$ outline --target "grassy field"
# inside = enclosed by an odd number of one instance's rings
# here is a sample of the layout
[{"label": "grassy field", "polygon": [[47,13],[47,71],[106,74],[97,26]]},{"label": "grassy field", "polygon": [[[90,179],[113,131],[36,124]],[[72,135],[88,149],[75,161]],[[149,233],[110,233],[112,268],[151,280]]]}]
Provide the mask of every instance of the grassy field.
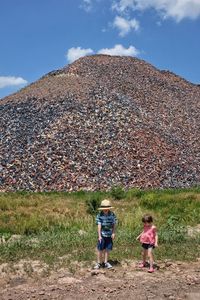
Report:
[{"label": "grassy field", "polygon": [[142,229],[141,217],[145,212],[153,215],[158,230],[159,240],[159,246],[155,251],[156,259],[162,260],[166,259],[179,260],[194,260],[200,256],[200,234],[193,236],[188,235],[188,227],[195,228],[200,222],[200,188],[185,189],[155,190],[144,191],[135,189],[124,192],[119,186],[108,192],[86,192],[82,191],[71,193],[60,192],[40,193],[19,192],[13,193],[0,193],[0,263],[10,262],[16,262],[22,259],[40,260],[51,266],[57,265],[64,266],[68,265],[73,261],[80,261],[89,264],[96,259],[95,249],[97,238],[97,228],[95,221],[96,209],[103,198],[110,198],[118,219],[118,223],[114,247],[110,259],[120,261],[127,259],[140,259],[141,246],[135,239]]}]

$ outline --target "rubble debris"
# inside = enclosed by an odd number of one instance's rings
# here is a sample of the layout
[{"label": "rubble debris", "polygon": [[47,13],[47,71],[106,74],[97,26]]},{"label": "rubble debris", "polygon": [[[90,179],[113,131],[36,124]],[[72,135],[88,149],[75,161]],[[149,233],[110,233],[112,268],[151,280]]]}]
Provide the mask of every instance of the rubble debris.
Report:
[{"label": "rubble debris", "polygon": [[151,65],[137,58],[100,55],[95,55],[81,58],[63,69],[51,72],[39,80],[18,92],[1,100],[0,105],[1,116],[0,121],[1,134],[0,155],[0,191],[28,190],[33,191],[45,191],[106,190],[119,184],[127,188],[151,188],[188,187],[200,184],[200,86],[193,84],[170,72],[158,70]]}]

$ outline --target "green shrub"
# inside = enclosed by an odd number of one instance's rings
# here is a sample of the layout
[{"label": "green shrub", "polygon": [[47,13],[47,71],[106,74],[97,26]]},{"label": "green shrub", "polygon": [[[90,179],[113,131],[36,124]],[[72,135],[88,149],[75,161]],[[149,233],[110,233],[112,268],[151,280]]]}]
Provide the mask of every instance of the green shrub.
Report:
[{"label": "green shrub", "polygon": [[[67,193],[68,192],[36,193],[0,193],[0,237],[3,241],[0,245],[0,263],[18,261],[23,258],[39,259],[49,264],[69,267],[69,264],[75,261],[83,261],[90,262],[96,258],[94,248],[96,244],[97,234],[97,227],[94,221],[94,217],[100,205],[101,200],[105,198],[111,198],[111,191],[98,191],[92,192],[87,192],[83,191]],[[200,236],[191,237],[187,235],[187,226],[195,227],[199,224],[200,206],[200,189],[166,190],[142,190],[132,189],[128,191],[120,187],[113,187],[113,199],[124,199],[121,201],[115,201],[114,208],[119,221],[117,226],[115,246],[111,254],[111,258],[119,260],[140,258],[141,246],[135,239],[142,230],[143,226],[141,219],[143,215],[147,213],[152,214],[158,229],[159,246],[156,250],[156,259],[163,259],[194,260],[199,257],[199,250]],[[21,235],[20,242],[6,243],[14,233]]]},{"label": "green shrub", "polygon": [[168,196],[162,197],[162,195],[160,194],[155,192],[150,192],[143,195],[142,196],[139,203],[141,206],[147,209],[159,211],[165,208],[167,208],[174,204],[174,201],[172,197],[166,197]]},{"label": "green shrub", "polygon": [[91,214],[89,215],[93,215],[97,214],[98,210],[98,209],[100,205],[101,200],[99,196],[97,195],[98,196],[94,196],[90,198],[86,199],[86,209],[87,213]]},{"label": "green shrub", "polygon": [[133,188],[135,189],[131,189],[127,191],[126,195],[126,199],[131,200],[134,198],[138,198],[138,199],[142,197],[144,195],[145,191],[142,190],[137,188]]},{"label": "green shrub", "polygon": [[114,186],[113,188],[112,186],[111,192],[110,192],[113,199],[116,200],[120,200],[124,198],[125,198],[126,194],[124,190],[121,186]]},{"label": "green shrub", "polygon": [[181,242],[185,240],[186,239],[187,233],[186,227],[182,224],[181,225],[181,220],[180,216],[175,216],[173,215],[169,217],[166,223],[167,224],[162,225],[159,231],[159,239],[161,242],[168,243]]}]

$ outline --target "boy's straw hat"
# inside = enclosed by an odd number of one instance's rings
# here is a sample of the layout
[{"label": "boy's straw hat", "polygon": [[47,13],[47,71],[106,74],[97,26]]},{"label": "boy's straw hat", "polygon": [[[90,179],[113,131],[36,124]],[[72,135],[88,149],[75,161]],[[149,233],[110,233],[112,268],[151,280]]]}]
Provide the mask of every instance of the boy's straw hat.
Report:
[{"label": "boy's straw hat", "polygon": [[111,205],[110,200],[106,199],[104,199],[103,201],[102,199],[101,206],[97,209],[101,210],[105,210],[113,208]]}]

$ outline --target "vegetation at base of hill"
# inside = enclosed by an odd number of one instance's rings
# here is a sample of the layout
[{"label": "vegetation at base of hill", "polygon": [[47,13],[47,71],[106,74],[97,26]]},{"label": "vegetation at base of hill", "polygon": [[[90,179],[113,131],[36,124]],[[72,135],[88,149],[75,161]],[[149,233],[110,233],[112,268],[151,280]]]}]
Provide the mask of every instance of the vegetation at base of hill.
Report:
[{"label": "vegetation at base of hill", "polygon": [[34,259],[43,261],[52,266],[69,266],[72,261],[80,261],[91,264],[96,258],[97,227],[95,223],[95,215],[102,199],[107,198],[111,199],[114,210],[118,218],[118,223],[114,248],[109,259],[120,261],[126,259],[140,259],[141,246],[136,238],[142,229],[141,216],[146,213],[152,214],[154,222],[158,229],[159,241],[159,246],[155,251],[156,259],[161,260],[167,259],[178,260],[194,260],[199,257],[200,243],[200,233],[192,236],[188,234],[188,228],[194,228],[199,224],[200,208],[200,188],[155,190],[145,190],[133,189],[126,191],[119,187],[115,187],[109,192],[90,192],[82,191],[69,193],[65,192],[50,192],[36,193],[28,192],[0,193],[0,264],[6,262],[15,262],[21,259]]}]

